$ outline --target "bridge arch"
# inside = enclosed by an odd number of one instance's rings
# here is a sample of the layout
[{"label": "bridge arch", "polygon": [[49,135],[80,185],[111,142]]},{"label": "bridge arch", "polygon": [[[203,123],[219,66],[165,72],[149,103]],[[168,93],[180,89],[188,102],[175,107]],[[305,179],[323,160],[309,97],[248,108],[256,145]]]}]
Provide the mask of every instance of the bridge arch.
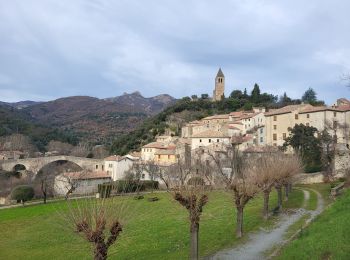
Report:
[{"label": "bridge arch", "polygon": [[53,156],[49,157],[44,157],[32,158],[12,160],[7,161],[2,163],[2,168],[8,171],[12,171],[15,165],[20,164],[24,166],[27,170],[33,172],[35,176],[45,165],[46,165],[56,161],[68,161],[76,164],[83,169],[94,171],[98,171],[103,170],[104,163],[103,159],[94,159],[78,157],[70,156]]},{"label": "bridge arch", "polygon": [[19,164],[14,165],[12,170],[14,171],[12,172],[17,172],[25,170],[27,170],[26,166],[22,164],[18,163]]}]

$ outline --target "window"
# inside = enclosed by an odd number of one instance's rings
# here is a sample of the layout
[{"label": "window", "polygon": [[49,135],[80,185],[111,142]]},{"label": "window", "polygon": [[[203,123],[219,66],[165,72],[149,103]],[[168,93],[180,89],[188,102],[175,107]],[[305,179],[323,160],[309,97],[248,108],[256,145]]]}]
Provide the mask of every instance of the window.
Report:
[{"label": "window", "polygon": [[98,165],[96,165],[96,169],[98,169]]},{"label": "window", "polygon": [[202,142],[202,139],[200,139],[199,142]]},{"label": "window", "polygon": [[286,133],[283,133],[283,140],[287,139],[286,138]]},{"label": "window", "polygon": [[298,118],[298,114],[295,114],[295,119],[298,120],[299,116]]},{"label": "window", "polygon": [[333,129],[337,129],[337,121],[333,121]]},{"label": "window", "polygon": [[263,140],[263,137],[260,137],[260,141],[262,144]]},{"label": "window", "polygon": [[141,178],[144,179],[145,179],[145,174],[142,174]]},{"label": "window", "polygon": [[310,118],[310,116],[311,115],[307,114],[307,118]]},{"label": "window", "polygon": [[335,113],[334,111],[334,117],[338,116],[337,115],[336,111]]},{"label": "window", "polygon": [[168,155],[168,159],[170,159],[170,155]]},{"label": "window", "polygon": [[273,121],[277,121],[277,116],[273,116]]},{"label": "window", "polygon": [[209,139],[209,143],[211,143],[211,139]]},{"label": "window", "polygon": [[276,141],[277,141],[277,134],[273,134],[273,140]]},{"label": "window", "polygon": [[217,142],[219,142],[219,139],[217,139]]},{"label": "window", "polygon": [[277,130],[277,125],[273,125],[273,129],[276,130]]},{"label": "window", "polygon": [[263,134],[263,128],[260,128],[260,134]]}]

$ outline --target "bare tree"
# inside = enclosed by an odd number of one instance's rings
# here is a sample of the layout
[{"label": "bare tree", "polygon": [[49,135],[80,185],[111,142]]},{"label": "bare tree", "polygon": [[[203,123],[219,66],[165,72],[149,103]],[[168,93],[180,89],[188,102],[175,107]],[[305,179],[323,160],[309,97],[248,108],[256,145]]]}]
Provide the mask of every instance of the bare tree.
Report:
[{"label": "bare tree", "polygon": [[34,146],[29,137],[21,134],[11,134],[13,135],[2,137],[0,139],[0,146],[1,150],[14,151],[21,151],[30,155],[37,151],[37,148]]},{"label": "bare tree", "polygon": [[274,153],[269,153],[263,153],[260,157],[256,159],[255,164],[253,170],[255,179],[258,187],[263,193],[264,202],[263,211],[263,216],[266,221],[269,216],[269,202],[270,194],[273,188],[278,177],[278,173],[280,169],[279,167],[278,160],[274,159],[278,156]]},{"label": "bare tree", "polygon": [[252,171],[250,170],[253,165],[250,164],[251,161],[239,150],[240,141],[238,140],[227,146],[226,148],[220,151],[214,153],[208,152],[209,155],[212,159],[216,166],[218,175],[220,176],[225,187],[229,191],[233,193],[233,198],[237,213],[236,237],[243,237],[243,215],[245,206],[258,192],[258,188]]},{"label": "bare tree", "polygon": [[287,195],[288,196],[290,184],[291,184],[294,176],[302,171],[303,167],[300,157],[296,154],[292,155],[286,155],[282,154],[276,157],[275,156],[275,161],[276,165],[279,165],[279,169],[280,170],[276,171],[277,175],[275,181],[275,187],[277,191],[278,199],[278,207],[277,205],[278,210],[282,210],[282,190],[283,186],[287,186],[288,188],[286,196]]},{"label": "bare tree", "polygon": [[79,143],[79,144],[73,147],[71,152],[70,155],[78,157],[87,157],[91,149],[87,143]]},{"label": "bare tree", "polygon": [[[172,192],[174,200],[178,201],[181,205],[187,209],[189,215],[190,227],[190,259],[198,259],[199,243],[199,228],[200,218],[202,213],[203,207],[207,204],[208,200],[207,190],[203,177],[204,173],[203,166],[200,156],[191,162],[191,165],[189,165],[182,160],[178,160],[178,163],[174,165],[172,169],[174,174],[171,179],[171,184]],[[194,181],[190,182],[188,177],[192,177]]]},{"label": "bare tree", "polygon": [[70,154],[73,148],[73,145],[59,141],[56,141],[52,140],[52,142],[51,140],[47,146],[47,150],[50,152],[56,151],[57,152],[62,155],[66,155]]},{"label": "bare tree", "polygon": [[109,249],[116,241],[123,229],[122,226],[123,203],[114,199],[88,199],[86,200],[69,200],[68,202],[69,209],[67,213],[62,213],[63,220],[69,224],[69,225],[76,233],[81,235],[85,240],[93,245],[93,256],[95,260],[103,260],[107,259]]}]

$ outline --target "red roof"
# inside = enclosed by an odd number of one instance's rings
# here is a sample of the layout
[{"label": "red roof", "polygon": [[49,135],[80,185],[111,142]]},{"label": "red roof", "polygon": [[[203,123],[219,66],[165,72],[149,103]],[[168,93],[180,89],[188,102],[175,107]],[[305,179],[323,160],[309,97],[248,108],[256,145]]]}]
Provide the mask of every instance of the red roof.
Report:
[{"label": "red roof", "polygon": [[111,178],[111,176],[104,171],[90,171],[84,170],[86,171],[74,172],[68,172],[63,174],[63,176],[74,179],[78,179],[82,180],[87,179],[96,179],[107,178]]}]

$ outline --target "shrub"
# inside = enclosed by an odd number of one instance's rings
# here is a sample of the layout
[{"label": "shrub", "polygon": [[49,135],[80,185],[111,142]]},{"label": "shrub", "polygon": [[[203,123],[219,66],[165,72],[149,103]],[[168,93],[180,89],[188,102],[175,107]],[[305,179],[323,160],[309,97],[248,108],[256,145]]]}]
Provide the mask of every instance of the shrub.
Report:
[{"label": "shrub", "polygon": [[152,189],[159,189],[159,183],[158,181],[148,180],[143,180],[142,182],[141,180],[141,185],[143,186],[145,190]]},{"label": "shrub", "polygon": [[34,196],[34,188],[28,185],[21,185],[14,188],[11,193],[11,197],[12,199],[17,201],[18,202],[22,202],[23,204],[27,201],[31,200]]},{"label": "shrub", "polygon": [[150,202],[154,202],[159,200],[159,198],[157,197],[150,197],[152,198],[148,198],[149,203]]},{"label": "shrub", "polygon": [[204,178],[198,177],[193,177],[188,180],[188,185],[199,185],[204,186],[205,184],[204,180],[202,179]]},{"label": "shrub", "polygon": [[114,190],[118,193],[127,193],[139,191],[145,190],[144,189],[141,184],[136,181],[123,180],[119,180],[113,183],[113,190]]},{"label": "shrub", "polygon": [[106,198],[110,197],[111,192],[112,188],[113,187],[111,183],[105,183],[103,184],[98,184],[98,193],[100,194],[100,198]]}]

